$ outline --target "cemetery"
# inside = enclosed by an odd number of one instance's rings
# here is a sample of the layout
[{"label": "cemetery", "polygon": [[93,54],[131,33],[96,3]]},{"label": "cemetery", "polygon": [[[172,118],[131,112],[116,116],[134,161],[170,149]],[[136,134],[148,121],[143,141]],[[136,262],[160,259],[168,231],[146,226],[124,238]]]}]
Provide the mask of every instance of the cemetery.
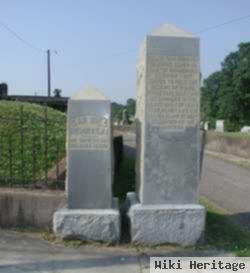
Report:
[{"label": "cemetery", "polygon": [[[194,34],[172,24],[166,23],[146,33],[136,51],[137,59],[134,69],[135,92],[134,97],[127,97],[124,104],[111,100],[108,88],[102,87],[98,80],[74,90],[66,97],[61,97],[61,89],[56,89],[55,96],[51,98],[50,65],[50,50],[47,50],[48,80],[48,96],[9,94],[7,83],[0,84],[0,258],[0,271],[12,266],[13,261],[19,261],[27,251],[32,259],[20,261],[23,272],[33,272],[33,259],[47,273],[54,267],[53,272],[79,272],[84,267],[90,273],[92,268],[118,272],[117,268],[128,268],[127,272],[149,272],[149,257],[154,256],[222,256],[250,256],[249,180],[250,160],[250,131],[248,101],[243,91],[249,82],[245,55],[249,47],[248,43],[239,44],[237,51],[229,54],[221,64],[221,68],[203,80],[201,65],[201,45],[199,32]],[[96,71],[104,69],[96,54],[100,67],[90,68]],[[84,72],[85,84],[92,78]],[[139,265],[140,271],[129,270]]]},{"label": "cemetery", "polygon": [[[200,159],[202,146],[199,117],[199,39],[191,34],[171,25],[165,25],[148,35],[141,46],[137,70],[137,93],[136,124],[130,127],[126,110],[122,111],[122,126],[112,127],[111,103],[100,90],[93,86],[88,86],[68,99],[67,123],[66,127],[66,115],[46,107],[37,106],[27,103],[1,102],[1,117],[5,122],[1,123],[1,140],[2,150],[9,151],[1,156],[1,186],[5,186],[0,195],[1,204],[8,215],[1,213],[1,227],[52,228],[56,237],[63,239],[76,239],[118,244],[121,240],[125,216],[129,225],[129,232],[132,244],[147,245],[178,244],[184,246],[194,245],[204,240],[206,221],[206,208],[199,203]],[[131,158],[118,159],[124,152],[122,146],[122,137],[117,146],[117,136],[131,131],[132,136],[136,132],[136,162]],[[126,165],[131,174],[117,172],[117,159]],[[206,144],[208,148],[215,147],[209,137]],[[6,122],[6,116],[13,116],[12,122]],[[218,121],[218,125],[222,131],[223,121]],[[28,113],[33,113],[34,117],[29,120]],[[20,158],[13,157],[20,150]]]},{"label": "cemetery", "polygon": [[[137,74],[137,111],[136,116],[137,152],[135,192],[127,192],[126,209],[130,224],[131,241],[136,244],[155,245],[170,243],[185,245],[193,245],[202,239],[205,229],[205,208],[199,204],[198,188],[199,184],[200,149],[199,104],[199,39],[173,25],[165,25],[147,36],[141,48]],[[120,242],[121,222],[118,199],[114,197],[112,192],[114,176],[113,135],[111,113],[111,102],[95,87],[90,86],[72,96],[68,101],[67,124],[67,134],[64,130],[60,120],[50,119],[50,113],[45,107],[44,118],[38,106],[37,114],[41,121],[41,127],[33,134],[26,131],[28,126],[38,126],[35,117],[31,122],[27,119],[26,104],[20,106],[20,119],[13,119],[13,131],[8,123],[2,131],[6,130],[8,134],[21,136],[21,144],[13,138],[9,143],[2,142],[3,147],[8,145],[9,157],[2,156],[3,165],[8,164],[3,170],[2,177],[10,177],[2,180],[2,184],[29,186],[45,188],[49,185],[55,186],[48,171],[56,164],[56,183],[59,184],[60,162],[66,155],[66,172],[65,183],[66,203],[59,198],[54,202],[47,217],[51,217],[51,210],[55,209],[53,220],[53,229],[56,236],[65,239],[69,238],[114,243]],[[22,226],[28,221],[25,212],[15,211],[16,217],[22,218]],[[127,111],[123,109],[123,125],[129,125]],[[19,148],[21,153],[20,158],[13,164],[14,154]],[[66,151],[57,147],[62,147],[66,134]],[[62,139],[58,132],[57,125],[62,129]],[[58,208],[58,204],[66,205],[66,208]],[[160,228],[155,226],[155,222],[161,222]],[[24,210],[26,207],[25,203],[18,208]],[[13,105],[15,111],[15,104],[8,102],[7,107]],[[182,149],[182,157],[176,157]],[[43,153],[40,158],[38,146]],[[63,113],[60,119],[65,122]],[[52,146],[56,148],[48,152]]]}]

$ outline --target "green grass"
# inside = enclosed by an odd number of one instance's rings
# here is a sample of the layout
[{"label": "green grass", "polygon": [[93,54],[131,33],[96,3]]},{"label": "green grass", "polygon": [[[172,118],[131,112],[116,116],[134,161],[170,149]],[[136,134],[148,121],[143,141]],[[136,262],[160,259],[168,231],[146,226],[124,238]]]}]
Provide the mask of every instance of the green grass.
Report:
[{"label": "green grass", "polygon": [[[236,223],[228,213],[222,209],[217,206],[206,198],[202,197],[200,202],[206,207],[207,211],[206,225],[205,240],[203,244],[198,246],[197,249],[215,250],[214,249],[233,253],[238,256],[250,256],[250,232],[246,231],[240,224]],[[135,187],[135,163],[134,159],[125,156],[124,160],[120,167],[119,171],[115,178],[114,189],[115,196],[118,197],[121,202],[125,199],[126,193],[130,191],[134,191]]]},{"label": "green grass", "polygon": [[236,132],[222,132],[208,131],[207,135],[214,137],[212,136],[217,137],[227,137],[237,139],[243,139],[250,140],[250,134],[246,133]]},{"label": "green grass", "polygon": [[205,247],[210,247],[229,252],[231,252],[238,256],[242,256],[249,257],[250,255],[250,232],[249,232],[233,220],[232,220],[231,216],[227,214],[208,200],[202,197],[201,202],[206,208],[207,210],[206,226],[205,243]]},{"label": "green grass", "polygon": [[[49,107],[47,109],[47,138],[45,138],[46,127],[45,118],[45,107],[35,104],[19,102],[4,101],[0,101],[0,184],[12,182],[16,184],[23,183],[31,183],[34,178],[39,179],[43,179],[45,175],[45,168],[50,169],[58,159],[62,158],[65,154],[65,141],[66,115]],[[21,115],[23,118],[23,123],[21,127]],[[45,148],[47,145],[47,154]]]}]

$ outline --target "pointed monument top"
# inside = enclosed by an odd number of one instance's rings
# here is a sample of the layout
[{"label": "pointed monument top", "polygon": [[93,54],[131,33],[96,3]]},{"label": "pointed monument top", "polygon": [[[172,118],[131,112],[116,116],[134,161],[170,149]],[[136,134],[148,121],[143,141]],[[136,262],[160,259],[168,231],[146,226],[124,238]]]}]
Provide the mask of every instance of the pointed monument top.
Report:
[{"label": "pointed monument top", "polygon": [[164,25],[156,29],[149,34],[151,36],[160,36],[177,37],[182,37],[193,38],[195,37],[193,34],[182,29],[170,24],[164,24]]},{"label": "pointed monument top", "polygon": [[96,88],[97,87],[92,86],[88,86],[83,90],[76,93],[72,95],[71,100],[108,100],[101,92],[101,91]]}]

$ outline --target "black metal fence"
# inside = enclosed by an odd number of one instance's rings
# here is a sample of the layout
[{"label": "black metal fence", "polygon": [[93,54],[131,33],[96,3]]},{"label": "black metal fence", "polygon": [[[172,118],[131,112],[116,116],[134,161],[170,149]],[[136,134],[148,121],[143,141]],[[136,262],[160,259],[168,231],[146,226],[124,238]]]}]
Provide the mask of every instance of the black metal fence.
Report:
[{"label": "black metal fence", "polygon": [[54,110],[44,106],[40,112],[32,116],[32,109],[29,109],[29,106],[21,105],[17,112],[9,116],[4,116],[0,114],[0,187],[8,186],[17,187],[44,188],[63,188],[65,176],[65,146],[66,116],[63,114],[58,115]]}]

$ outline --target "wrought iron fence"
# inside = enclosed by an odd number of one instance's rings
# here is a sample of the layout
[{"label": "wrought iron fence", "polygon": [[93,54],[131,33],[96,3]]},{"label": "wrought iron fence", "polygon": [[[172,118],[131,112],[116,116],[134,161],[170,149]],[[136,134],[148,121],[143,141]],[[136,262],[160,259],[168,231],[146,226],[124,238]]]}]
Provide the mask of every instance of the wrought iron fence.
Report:
[{"label": "wrought iron fence", "polygon": [[21,105],[20,110],[16,117],[0,116],[0,187],[8,186],[17,187],[44,188],[63,188],[65,176],[65,139],[66,117],[63,113],[61,116],[47,115],[52,111],[46,106],[44,106],[42,112],[34,117],[29,109],[25,109],[25,106]]}]

